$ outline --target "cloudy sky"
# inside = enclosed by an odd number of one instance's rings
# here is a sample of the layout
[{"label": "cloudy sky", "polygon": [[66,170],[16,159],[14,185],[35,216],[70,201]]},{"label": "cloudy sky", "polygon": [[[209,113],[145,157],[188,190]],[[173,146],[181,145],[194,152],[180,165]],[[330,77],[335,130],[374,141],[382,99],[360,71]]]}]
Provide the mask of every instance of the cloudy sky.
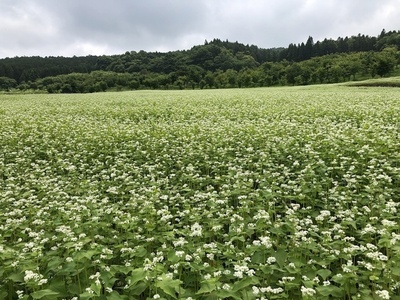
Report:
[{"label": "cloudy sky", "polygon": [[184,50],[203,43],[214,38],[256,45],[263,48],[287,47],[289,43],[305,42],[310,34],[315,41],[327,38],[334,38],[362,34],[377,36],[384,27],[387,31],[400,29],[400,0],[112,0],[0,0],[0,58],[19,56],[58,56],[118,54],[133,50],[158,51]]}]

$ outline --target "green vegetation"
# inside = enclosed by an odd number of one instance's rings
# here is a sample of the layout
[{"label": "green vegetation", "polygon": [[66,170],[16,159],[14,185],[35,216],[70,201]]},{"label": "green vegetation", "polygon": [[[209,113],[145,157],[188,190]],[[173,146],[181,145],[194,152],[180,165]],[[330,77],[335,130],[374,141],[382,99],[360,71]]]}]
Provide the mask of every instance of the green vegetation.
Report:
[{"label": "green vegetation", "polygon": [[400,87],[400,78],[398,75],[397,77],[393,77],[376,79],[367,80],[360,82],[352,83],[348,85],[352,86],[362,86],[369,87],[373,86],[382,87]]},{"label": "green vegetation", "polygon": [[322,86],[190,91],[144,91],[74,95],[0,95],[0,299],[307,299],[400,299],[400,218],[398,213],[400,200],[400,89]]},{"label": "green vegetation", "polygon": [[304,44],[291,44],[286,48],[263,49],[253,45],[246,45],[215,39],[185,51],[176,51],[165,53],[152,53],[131,51],[121,55],[76,57],[20,57],[0,59],[0,90],[40,91],[51,93],[85,93],[118,90],[149,89],[204,89],[244,87],[257,87],[291,85],[303,85],[340,82],[395,75],[399,75],[400,53],[400,31],[388,31],[383,30],[379,36],[373,37],[362,35],[314,42],[311,36]]}]

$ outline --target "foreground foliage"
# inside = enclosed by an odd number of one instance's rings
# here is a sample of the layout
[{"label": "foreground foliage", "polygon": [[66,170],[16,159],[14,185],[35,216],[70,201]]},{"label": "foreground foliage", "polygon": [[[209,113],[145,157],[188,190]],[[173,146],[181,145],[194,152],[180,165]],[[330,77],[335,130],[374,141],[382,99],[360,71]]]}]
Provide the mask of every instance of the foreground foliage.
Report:
[{"label": "foreground foliage", "polygon": [[397,89],[332,87],[210,91],[109,93],[83,95],[1,95],[0,117],[0,299],[323,299],[399,299],[400,266],[399,198],[400,192],[400,93]]}]

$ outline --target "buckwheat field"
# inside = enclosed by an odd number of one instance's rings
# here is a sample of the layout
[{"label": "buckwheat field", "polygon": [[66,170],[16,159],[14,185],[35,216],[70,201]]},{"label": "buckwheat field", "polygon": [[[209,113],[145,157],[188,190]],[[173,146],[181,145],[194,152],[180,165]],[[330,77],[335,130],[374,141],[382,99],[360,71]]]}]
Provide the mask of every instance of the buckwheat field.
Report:
[{"label": "buckwheat field", "polygon": [[400,299],[400,93],[400,88],[361,88],[341,86],[310,87],[192,91],[143,91],[78,95],[0,95],[0,299],[249,299]]}]

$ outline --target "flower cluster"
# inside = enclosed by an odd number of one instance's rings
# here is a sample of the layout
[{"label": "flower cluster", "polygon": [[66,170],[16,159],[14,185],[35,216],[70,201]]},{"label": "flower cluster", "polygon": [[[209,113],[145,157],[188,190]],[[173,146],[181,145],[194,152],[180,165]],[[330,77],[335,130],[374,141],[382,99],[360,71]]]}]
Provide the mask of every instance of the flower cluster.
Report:
[{"label": "flower cluster", "polygon": [[86,95],[1,95],[0,122],[0,296],[6,299],[115,299],[119,298],[146,299],[196,299],[209,297],[215,299],[343,299],[347,298],[388,299],[398,297],[400,289],[399,249],[400,115],[400,90],[350,88],[337,86],[222,91],[143,91]]}]

